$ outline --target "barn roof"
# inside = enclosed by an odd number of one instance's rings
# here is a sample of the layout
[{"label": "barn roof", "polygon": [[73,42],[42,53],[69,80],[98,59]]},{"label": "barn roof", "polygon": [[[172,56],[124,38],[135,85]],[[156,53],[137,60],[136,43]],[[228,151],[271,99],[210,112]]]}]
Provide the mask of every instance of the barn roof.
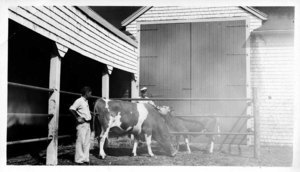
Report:
[{"label": "barn roof", "polygon": [[[152,8],[152,6],[146,6],[148,7],[144,6],[146,7],[142,7],[131,15],[122,21],[121,25],[123,26],[127,26],[128,25],[136,19]],[[260,11],[252,7],[247,6],[243,7],[241,6],[239,7],[249,12],[255,16],[262,20],[267,20],[267,15]]]},{"label": "barn roof", "polygon": [[118,29],[103,18],[91,9],[89,7],[83,6],[77,6],[77,8],[78,8],[88,16],[98,23],[99,24],[106,28],[108,31],[112,32],[112,33],[125,41],[135,47],[137,47],[137,42],[132,39],[125,34],[119,30]]}]

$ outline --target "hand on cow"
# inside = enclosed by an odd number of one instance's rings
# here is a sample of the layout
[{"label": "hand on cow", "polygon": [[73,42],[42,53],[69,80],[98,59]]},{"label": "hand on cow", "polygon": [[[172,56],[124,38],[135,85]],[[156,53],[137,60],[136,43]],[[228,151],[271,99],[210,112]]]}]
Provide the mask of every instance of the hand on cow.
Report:
[{"label": "hand on cow", "polygon": [[85,122],[85,119],[81,117],[78,117],[77,120],[78,124],[81,124]]}]

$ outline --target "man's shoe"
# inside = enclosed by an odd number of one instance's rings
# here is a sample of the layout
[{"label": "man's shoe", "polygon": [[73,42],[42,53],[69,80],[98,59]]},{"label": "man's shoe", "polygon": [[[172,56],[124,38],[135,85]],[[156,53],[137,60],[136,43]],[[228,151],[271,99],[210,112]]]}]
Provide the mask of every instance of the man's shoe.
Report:
[{"label": "man's shoe", "polygon": [[90,165],[90,162],[83,162],[84,165]]}]

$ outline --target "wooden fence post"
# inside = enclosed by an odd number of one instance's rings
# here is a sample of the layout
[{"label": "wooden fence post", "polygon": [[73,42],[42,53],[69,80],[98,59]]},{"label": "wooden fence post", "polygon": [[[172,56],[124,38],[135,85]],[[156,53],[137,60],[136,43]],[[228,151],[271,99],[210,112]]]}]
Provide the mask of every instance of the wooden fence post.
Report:
[{"label": "wooden fence post", "polygon": [[252,92],[253,96],[253,108],[254,126],[254,157],[258,159],[260,159],[261,153],[260,132],[260,120],[259,107],[259,103],[258,92],[257,88],[253,88]]},{"label": "wooden fence post", "polygon": [[67,51],[67,48],[61,45],[56,43],[56,46],[53,51],[54,51],[50,60],[50,69],[49,84],[49,88],[54,90],[51,94],[49,98],[48,111],[49,116],[48,131],[48,135],[49,143],[47,147],[46,160],[46,164],[49,165],[57,165],[58,161],[57,159],[58,151],[58,133],[59,115],[60,93],[60,87],[61,65],[61,57],[63,57]]}]

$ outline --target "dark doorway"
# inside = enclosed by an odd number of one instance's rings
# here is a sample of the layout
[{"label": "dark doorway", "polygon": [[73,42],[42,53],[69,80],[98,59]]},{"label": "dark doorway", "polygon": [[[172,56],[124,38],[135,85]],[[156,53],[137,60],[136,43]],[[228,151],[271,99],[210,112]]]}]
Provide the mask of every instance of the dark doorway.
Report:
[{"label": "dark doorway", "polygon": [[[84,56],[70,49],[62,59],[61,70],[61,90],[74,93],[80,93],[81,88],[85,86],[90,86],[92,89],[92,94],[95,96],[101,97],[102,93],[102,72],[107,70],[106,65],[103,64],[91,59]],[[76,99],[80,97],[79,95],[61,94],[60,97],[60,112],[59,131],[60,135],[67,134],[75,134],[76,130],[76,125],[74,117],[69,113],[69,108],[73,103]],[[89,102],[90,109],[92,112],[94,103],[96,99],[92,98]]]},{"label": "dark doorway", "polygon": [[[11,20],[9,20],[8,62],[8,81],[11,82],[48,88],[49,80],[49,67],[50,53],[52,49],[53,43],[52,41],[17,23]],[[46,91],[39,91],[26,88],[17,87],[9,85],[8,88],[8,122],[7,141],[41,137],[47,137],[47,121],[48,101],[49,93]],[[23,113],[21,116],[14,113]]]},{"label": "dark doorway", "polygon": [[114,68],[112,73],[110,76],[110,90],[109,94],[111,98],[130,98],[131,96],[131,82],[132,74],[118,69]]}]

